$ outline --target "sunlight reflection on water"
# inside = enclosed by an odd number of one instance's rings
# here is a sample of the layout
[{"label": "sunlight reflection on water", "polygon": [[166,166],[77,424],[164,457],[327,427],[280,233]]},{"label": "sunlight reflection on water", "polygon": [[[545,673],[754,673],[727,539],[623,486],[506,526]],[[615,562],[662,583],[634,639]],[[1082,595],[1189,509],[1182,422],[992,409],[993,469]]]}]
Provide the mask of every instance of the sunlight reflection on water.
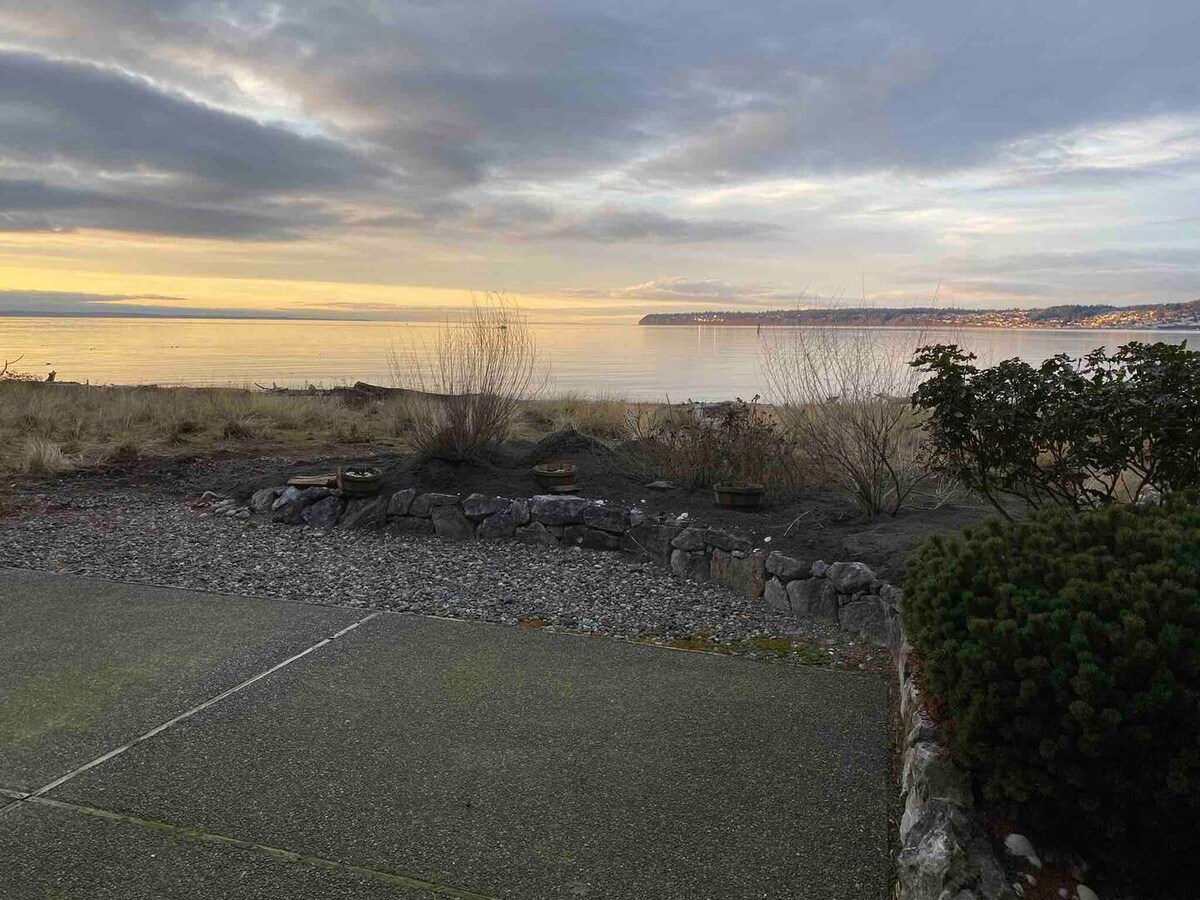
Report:
[{"label": "sunlight reflection on water", "polygon": [[[0,318],[0,359],[25,354],[17,369],[40,375],[55,369],[60,380],[131,384],[252,385],[334,385],[359,381],[392,384],[388,361],[388,345],[407,342],[429,348],[438,328],[434,323],[179,319],[61,318],[12,318]],[[573,322],[533,324],[537,340],[550,359],[550,392],[621,396],[629,399],[718,400],[764,393],[758,362],[769,333],[750,327],[685,327]],[[971,329],[952,332],[925,332],[923,342],[957,342],[976,352],[985,364],[1016,355],[1035,363],[1062,351],[1076,356],[1102,345],[1110,349],[1132,340],[1181,342],[1190,336],[1183,332]],[[886,339],[907,353],[923,336],[914,329],[885,329]]]}]

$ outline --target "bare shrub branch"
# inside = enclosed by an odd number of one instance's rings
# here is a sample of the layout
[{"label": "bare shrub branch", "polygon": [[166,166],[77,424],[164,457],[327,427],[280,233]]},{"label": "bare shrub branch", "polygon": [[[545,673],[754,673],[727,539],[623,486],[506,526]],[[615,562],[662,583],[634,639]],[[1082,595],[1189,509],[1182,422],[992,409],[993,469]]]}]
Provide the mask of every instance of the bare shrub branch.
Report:
[{"label": "bare shrub branch", "polygon": [[919,378],[907,364],[922,337],[902,341],[894,330],[861,326],[839,327],[776,327],[766,336],[761,361],[763,380],[780,419],[791,429],[811,468],[847,491],[866,514],[885,512],[895,515],[906,504],[926,473],[920,461],[921,442],[917,417],[908,402]]},{"label": "bare shrub branch", "polygon": [[410,441],[417,450],[438,457],[456,460],[478,457],[507,436],[525,401],[537,396],[545,386],[547,374],[540,357],[532,329],[518,307],[499,294],[490,292],[483,300],[477,300],[459,320],[441,323],[432,349],[407,341],[389,348],[389,367],[396,386],[421,392],[424,402],[411,405]]}]

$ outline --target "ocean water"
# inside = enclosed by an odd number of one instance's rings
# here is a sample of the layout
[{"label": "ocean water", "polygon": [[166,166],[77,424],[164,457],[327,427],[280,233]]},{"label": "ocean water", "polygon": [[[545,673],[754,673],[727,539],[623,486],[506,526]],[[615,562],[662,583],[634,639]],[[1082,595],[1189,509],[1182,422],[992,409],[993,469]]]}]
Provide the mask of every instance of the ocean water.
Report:
[{"label": "ocean water", "polygon": [[[429,323],[338,321],[0,317],[0,360],[24,356],[14,368],[43,377],[52,369],[60,380],[115,384],[303,386],[310,383],[328,386],[364,381],[379,384],[394,384],[388,348],[407,347],[430,353],[439,326]],[[642,400],[717,400],[765,394],[760,361],[779,334],[750,327],[645,326],[608,322],[533,322],[533,333],[548,363],[548,391]],[[977,353],[984,364],[1016,356],[1036,363],[1061,351],[1077,356],[1103,345],[1111,349],[1132,340],[1177,342],[1198,336],[1184,332],[1138,331],[963,329],[954,333],[881,328],[879,345],[898,368],[919,343],[958,343]]]}]

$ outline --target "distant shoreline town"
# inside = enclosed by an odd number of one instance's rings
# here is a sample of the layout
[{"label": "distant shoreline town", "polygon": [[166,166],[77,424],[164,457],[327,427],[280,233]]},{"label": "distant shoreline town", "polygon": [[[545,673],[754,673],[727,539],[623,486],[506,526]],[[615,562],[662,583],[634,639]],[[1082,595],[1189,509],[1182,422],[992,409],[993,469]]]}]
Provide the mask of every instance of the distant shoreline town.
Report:
[{"label": "distant shoreline town", "polygon": [[981,327],[1019,329],[1200,329],[1200,299],[1191,302],[1134,306],[1086,305],[1063,305],[1043,308],[992,310],[920,307],[906,308],[840,308],[784,309],[761,311],[710,311],[648,314],[640,319],[639,325],[772,326],[811,325],[816,326],[937,327]]}]

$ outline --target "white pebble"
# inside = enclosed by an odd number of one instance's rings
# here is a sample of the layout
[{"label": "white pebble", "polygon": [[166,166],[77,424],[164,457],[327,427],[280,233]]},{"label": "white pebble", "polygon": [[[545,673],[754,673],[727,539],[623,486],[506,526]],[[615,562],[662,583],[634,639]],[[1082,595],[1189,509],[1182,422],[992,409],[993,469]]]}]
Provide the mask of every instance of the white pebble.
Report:
[{"label": "white pebble", "polygon": [[1098,895],[1091,889],[1085,885],[1079,884],[1076,888],[1077,900],[1099,900]]},{"label": "white pebble", "polygon": [[1023,835],[1014,833],[1006,836],[1004,843],[1007,851],[1012,856],[1024,859],[1036,868],[1040,868],[1042,864],[1030,840]]}]

